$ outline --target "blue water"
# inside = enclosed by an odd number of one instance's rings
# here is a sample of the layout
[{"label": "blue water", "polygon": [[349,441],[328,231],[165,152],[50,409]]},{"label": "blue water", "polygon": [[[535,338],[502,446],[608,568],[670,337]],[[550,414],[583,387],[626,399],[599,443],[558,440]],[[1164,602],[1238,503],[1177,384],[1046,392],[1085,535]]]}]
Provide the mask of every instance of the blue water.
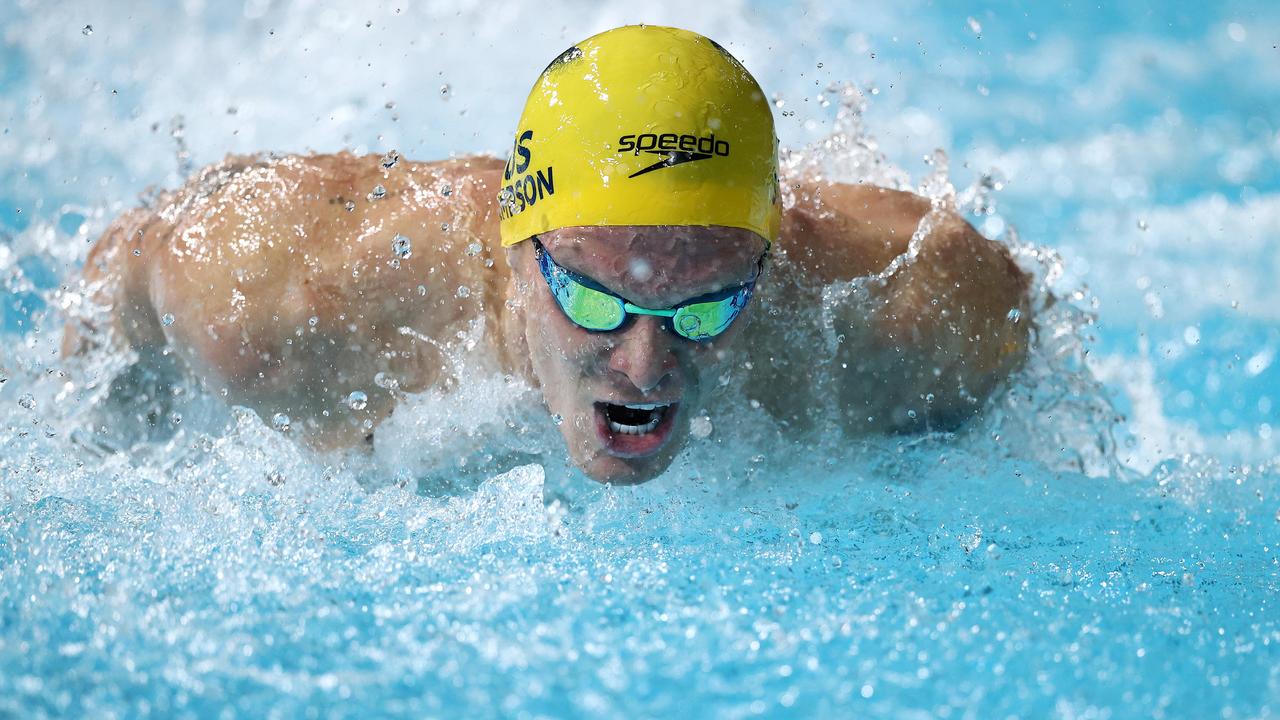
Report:
[{"label": "blue water", "polygon": [[[1280,288],[1280,12],[1271,3],[1096,4],[899,2],[880,7],[750,2],[697,10],[665,1],[648,5],[384,5],[158,4],[118,10],[92,3],[0,2],[0,312],[0,424],[0,717],[714,716],[1057,717],[1271,717],[1280,711]],[[569,42],[613,25],[644,20],[686,26],[717,38],[740,56],[774,98],[783,144],[842,175],[916,187],[939,166],[923,160],[941,148],[971,221],[1037,274],[1038,348],[1025,372],[960,436],[853,440],[829,434],[791,445],[739,396],[665,476],[638,488],[600,488],[565,467],[553,428],[495,378],[476,378],[455,397],[409,398],[369,457],[312,456],[254,414],[226,407],[187,382],[164,398],[162,430],[138,434],[135,410],[104,399],[128,358],[62,359],[56,350],[65,316],[79,311],[75,272],[99,231],[150,187],[179,183],[183,161],[199,166],[232,151],[398,151],[414,159],[502,149],[531,78]],[[118,455],[85,446],[82,428],[106,421],[137,445]],[[875,146],[887,162],[870,170],[829,142],[833,134]],[[989,171],[1000,181],[992,212],[979,214],[964,192]],[[836,123],[841,84],[862,89],[860,124]],[[525,411],[533,431],[513,438],[504,421]]]}]

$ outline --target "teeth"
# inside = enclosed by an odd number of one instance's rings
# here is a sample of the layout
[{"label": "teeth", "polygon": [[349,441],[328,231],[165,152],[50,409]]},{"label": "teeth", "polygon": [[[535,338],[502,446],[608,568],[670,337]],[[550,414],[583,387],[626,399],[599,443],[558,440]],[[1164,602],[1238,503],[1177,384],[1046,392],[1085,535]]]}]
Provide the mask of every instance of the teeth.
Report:
[{"label": "teeth", "polygon": [[640,425],[623,425],[609,420],[609,425],[612,430],[617,433],[633,435],[639,435],[651,432],[657,427],[661,419],[660,415],[656,417],[646,424]]},{"label": "teeth", "polygon": [[651,403],[649,404],[623,404],[622,406],[630,409],[639,410],[654,410],[667,407],[670,405],[666,403]]},{"label": "teeth", "polygon": [[612,420],[607,421],[612,432],[630,435],[641,435],[654,431],[662,420],[669,405],[665,404],[628,404],[624,407],[636,410],[648,411],[652,413],[650,421],[640,425],[621,424]]}]

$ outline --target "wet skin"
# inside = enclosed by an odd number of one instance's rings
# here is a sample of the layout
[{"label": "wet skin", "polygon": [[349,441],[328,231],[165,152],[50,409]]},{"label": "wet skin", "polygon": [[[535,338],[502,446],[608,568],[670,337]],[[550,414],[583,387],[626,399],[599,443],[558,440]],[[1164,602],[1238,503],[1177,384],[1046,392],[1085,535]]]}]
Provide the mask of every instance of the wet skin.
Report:
[{"label": "wet skin", "polygon": [[[503,162],[488,156],[383,167],[378,158],[343,155],[227,159],[145,209],[134,210],[115,221],[91,252],[84,273],[84,293],[108,315],[70,321],[63,344],[69,355],[107,344],[144,354],[168,347],[212,390],[267,417],[281,411],[293,418],[295,432],[320,449],[359,445],[394,409],[399,393],[456,385],[446,358],[469,350],[540,389],[550,417],[558,415],[569,456],[585,473],[600,481],[637,483],[665,470],[685,442],[688,420],[705,398],[707,381],[726,367],[749,367],[742,391],[798,433],[827,419],[817,408],[832,406],[850,434],[952,428],[977,411],[1024,355],[1029,323],[1009,320],[1011,308],[1027,314],[1026,279],[1003,250],[952,214],[938,215],[916,258],[830,315],[840,341],[827,350],[820,318],[824,285],[878,273],[903,253],[929,203],[908,193],[801,177],[786,180],[796,195],[753,299],[728,332],[711,342],[691,342],[665,329],[662,318],[638,316],[613,333],[592,333],[576,326],[560,311],[539,273],[530,242],[500,248],[495,204]],[[663,308],[752,278],[765,245],[761,237],[733,227],[568,227],[541,237],[555,261],[643,307]],[[676,403],[654,435],[643,441],[612,437],[600,414],[603,403]],[[370,395],[367,409],[349,413],[343,401],[355,389]],[[411,239],[412,253],[397,259],[391,248],[397,233]],[[830,373],[831,385],[817,392],[811,379],[818,369]],[[374,384],[376,373],[395,379],[398,391]],[[370,197],[378,184],[386,195]]]}]

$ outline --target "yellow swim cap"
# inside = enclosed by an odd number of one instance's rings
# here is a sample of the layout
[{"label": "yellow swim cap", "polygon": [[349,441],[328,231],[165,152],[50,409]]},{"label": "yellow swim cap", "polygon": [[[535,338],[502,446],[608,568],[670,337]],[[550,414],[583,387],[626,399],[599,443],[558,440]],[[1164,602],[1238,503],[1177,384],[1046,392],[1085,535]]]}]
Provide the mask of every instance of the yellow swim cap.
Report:
[{"label": "yellow swim cap", "polygon": [[617,28],[592,37],[567,50],[547,67],[534,85],[522,114],[500,192],[502,245],[509,246],[540,233],[564,227],[610,225],[718,225],[750,229],[771,243],[777,238],[781,212],[777,181],[777,142],[769,103],[753,77],[724,48],[704,36],[681,29],[643,25]]}]

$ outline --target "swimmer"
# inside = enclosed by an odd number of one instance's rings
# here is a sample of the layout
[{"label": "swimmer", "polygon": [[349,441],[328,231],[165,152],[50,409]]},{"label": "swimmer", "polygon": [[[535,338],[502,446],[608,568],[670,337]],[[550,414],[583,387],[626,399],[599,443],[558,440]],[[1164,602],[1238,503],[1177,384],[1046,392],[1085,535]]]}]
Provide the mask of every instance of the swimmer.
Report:
[{"label": "swimmer", "polygon": [[[854,434],[954,429],[975,413],[1023,358],[1028,341],[1028,280],[1001,246],[984,238],[959,217],[907,192],[809,177],[784,177],[793,199],[784,211],[771,104],[747,70],[721,46],[691,31],[631,25],[596,35],[565,51],[542,72],[528,97],[508,159],[475,156],[425,164],[387,156],[333,155],[232,157],[197,174],[185,186],[117,219],[91,251],[83,275],[88,300],[110,309],[110,327],[69,322],[63,352],[82,353],[107,344],[139,354],[172,353],[210,390],[267,418],[283,412],[306,443],[323,450],[362,445],[394,410],[399,394],[457,387],[448,358],[468,353],[537,389],[574,465],[599,482],[640,483],[664,471],[682,447],[710,389],[731,369],[743,375],[740,391],[796,433],[830,419],[814,409],[835,406],[842,431]],[[823,287],[877,275],[856,297],[824,308]],[[921,226],[917,255],[898,261]]]}]

